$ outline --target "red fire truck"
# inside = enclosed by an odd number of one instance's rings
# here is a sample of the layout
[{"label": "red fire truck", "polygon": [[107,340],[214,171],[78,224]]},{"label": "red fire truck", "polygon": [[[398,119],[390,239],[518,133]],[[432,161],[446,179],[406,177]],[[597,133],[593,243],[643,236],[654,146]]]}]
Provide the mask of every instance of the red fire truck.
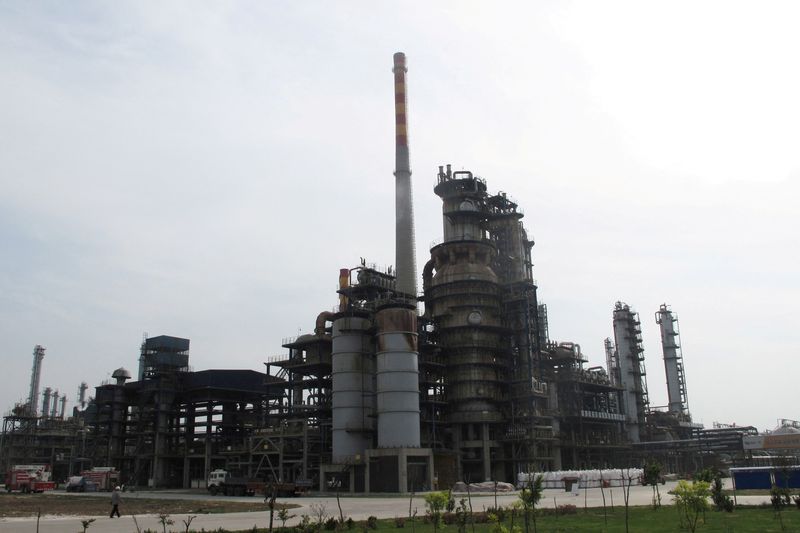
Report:
[{"label": "red fire truck", "polygon": [[5,486],[7,491],[18,490],[24,493],[38,493],[50,490],[54,490],[56,485],[51,479],[51,473],[48,466],[44,465],[14,465],[7,471],[6,475]]},{"label": "red fire truck", "polygon": [[90,470],[83,471],[81,474],[86,480],[97,486],[97,490],[104,491],[110,491],[119,485],[119,472],[112,467],[95,467]]}]

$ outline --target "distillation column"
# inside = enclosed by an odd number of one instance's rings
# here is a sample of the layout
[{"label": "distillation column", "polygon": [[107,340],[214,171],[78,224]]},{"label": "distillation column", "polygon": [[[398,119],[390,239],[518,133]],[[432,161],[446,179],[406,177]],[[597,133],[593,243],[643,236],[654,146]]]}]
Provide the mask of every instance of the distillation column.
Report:
[{"label": "distillation column", "polygon": [[58,408],[59,393],[56,389],[52,394],[51,399],[50,412],[49,414],[50,418],[57,418]]},{"label": "distillation column", "polygon": [[628,436],[631,442],[639,442],[645,425],[645,419],[648,406],[648,398],[640,324],[638,314],[626,304],[617,301],[613,314],[614,341],[617,348],[617,364],[619,368],[620,385],[624,388],[623,395],[623,405]]},{"label": "distillation column", "polygon": [[678,318],[666,304],[662,304],[655,315],[655,319],[660,328],[663,355],[666,377],[668,397],[668,410],[672,413],[684,415],[688,415],[688,400],[678,328]]},{"label": "distillation column", "polygon": [[48,418],[50,414],[50,404],[52,393],[52,387],[46,387],[43,394],[42,417]]},{"label": "distillation column", "polygon": [[32,367],[30,388],[28,402],[28,411],[31,416],[37,416],[38,412],[38,406],[40,386],[40,382],[42,363],[45,353],[45,348],[40,345],[36,345],[33,352],[33,363]]}]

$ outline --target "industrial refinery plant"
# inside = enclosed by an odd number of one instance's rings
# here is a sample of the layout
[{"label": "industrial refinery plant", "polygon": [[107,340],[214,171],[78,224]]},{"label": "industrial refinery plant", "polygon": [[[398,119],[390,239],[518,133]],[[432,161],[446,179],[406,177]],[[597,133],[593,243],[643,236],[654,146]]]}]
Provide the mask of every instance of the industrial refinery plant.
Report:
[{"label": "industrial refinery plant", "polygon": [[143,339],[136,376],[124,368],[114,370],[111,382],[100,384],[88,400],[86,383],[80,385],[77,406],[67,412],[67,396],[39,384],[46,349],[35,346],[29,397],[4,417],[0,459],[3,469],[15,464],[48,464],[57,480],[92,467],[113,467],[125,483],[139,486],[205,488],[210,472],[222,469],[253,479],[345,492],[403,492],[448,488],[458,481],[515,481],[520,472],[641,466],[647,460],[659,460],[669,472],[688,473],[713,462],[749,460],[742,438],[758,434],[753,427],[704,427],[692,421],[677,315],[664,304],[649,317],[660,327],[668,406],[650,405],[639,314],[627,302],[609,302],[609,338],[605,339],[606,367],[590,366],[579,344],[549,338],[547,308],[538,298],[532,258],[534,243],[525,228],[521,208],[508,194],[491,192],[488,182],[474,173],[443,164],[434,175],[433,192],[441,199],[443,233],[417,275],[408,137],[405,55],[394,55],[395,119],[396,254],[393,268],[382,269],[362,259],[352,266],[331,265],[332,279],[339,271],[335,310],[309,310],[307,321],[314,332],[283,341],[284,354],[266,360],[266,372],[226,369],[190,370],[190,339],[162,335]]}]

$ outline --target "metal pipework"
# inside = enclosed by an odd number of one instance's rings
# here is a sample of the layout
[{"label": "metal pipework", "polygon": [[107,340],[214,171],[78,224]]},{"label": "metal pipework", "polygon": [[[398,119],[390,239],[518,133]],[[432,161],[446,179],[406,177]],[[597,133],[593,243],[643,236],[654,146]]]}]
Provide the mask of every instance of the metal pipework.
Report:
[{"label": "metal pipework", "polygon": [[60,399],[60,417],[61,419],[65,419],[66,410],[67,396],[66,394],[63,394]]},{"label": "metal pipework", "polygon": [[38,406],[40,386],[40,382],[42,363],[45,353],[45,348],[40,345],[36,345],[33,351],[33,362],[31,376],[30,388],[28,401],[29,411],[31,415],[36,416],[38,410]]},{"label": "metal pipework", "polygon": [[417,325],[416,313],[412,308],[391,307],[377,311],[376,320],[378,329],[376,363],[377,388],[378,448],[420,447],[419,373],[418,368]]},{"label": "metal pipework", "polygon": [[[349,287],[350,283],[350,269],[342,268],[339,273],[339,290]],[[340,294],[339,299],[339,311],[342,312],[347,309],[348,302],[348,298],[344,294]]]},{"label": "metal pipework", "polygon": [[396,208],[396,288],[399,293],[415,299],[417,295],[414,224],[411,176],[408,142],[407,100],[405,75],[407,71],[405,54],[399,52],[394,54],[395,112],[396,138],[396,160],[395,164]]}]

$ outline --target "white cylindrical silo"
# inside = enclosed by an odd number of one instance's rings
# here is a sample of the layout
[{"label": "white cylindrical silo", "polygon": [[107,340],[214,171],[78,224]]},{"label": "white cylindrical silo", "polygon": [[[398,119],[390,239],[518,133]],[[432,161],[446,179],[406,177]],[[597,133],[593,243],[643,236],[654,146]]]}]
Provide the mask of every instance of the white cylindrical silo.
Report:
[{"label": "white cylindrical silo", "polygon": [[376,360],[376,389],[378,424],[378,448],[420,447],[419,389],[416,314],[415,310],[401,307],[392,307],[378,311],[376,318],[378,328]]},{"label": "white cylindrical silo", "polygon": [[332,343],[332,460],[336,465],[354,461],[358,455],[363,457],[365,450],[372,447],[372,434],[374,428],[375,378],[375,363],[372,339],[368,332],[371,325],[369,319],[353,316],[345,316],[333,320]]}]

